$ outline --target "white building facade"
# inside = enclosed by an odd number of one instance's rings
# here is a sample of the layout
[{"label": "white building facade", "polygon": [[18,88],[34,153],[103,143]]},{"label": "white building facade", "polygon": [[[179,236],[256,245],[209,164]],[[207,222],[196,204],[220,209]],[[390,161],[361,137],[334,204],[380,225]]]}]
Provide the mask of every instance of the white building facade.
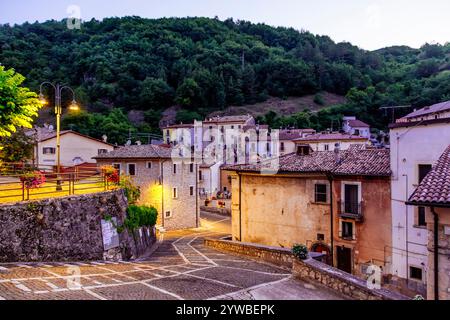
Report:
[{"label": "white building facade", "polygon": [[405,203],[450,143],[450,117],[430,120],[405,121],[401,119],[390,126],[391,154],[391,169],[393,173],[391,183],[392,233],[392,260],[392,274],[397,277],[399,285],[422,294],[426,293],[426,282],[428,270],[428,252],[427,248],[428,236],[425,219],[425,208],[409,206]]}]

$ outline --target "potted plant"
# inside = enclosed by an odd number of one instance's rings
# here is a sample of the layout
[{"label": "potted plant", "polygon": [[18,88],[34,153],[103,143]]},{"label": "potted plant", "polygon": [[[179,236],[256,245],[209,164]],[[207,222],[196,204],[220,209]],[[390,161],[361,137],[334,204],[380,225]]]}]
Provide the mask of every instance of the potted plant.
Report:
[{"label": "potted plant", "polygon": [[120,176],[118,171],[115,167],[111,166],[102,166],[101,169],[105,177],[106,181],[117,184],[120,182]]},{"label": "potted plant", "polygon": [[32,171],[34,172],[29,172],[24,174],[20,176],[20,180],[24,185],[27,189],[35,188],[39,188],[40,187],[45,183],[46,179],[44,173],[40,171]]},{"label": "potted plant", "polygon": [[308,250],[306,246],[302,244],[295,244],[292,249],[292,252],[295,257],[301,260],[305,260],[308,259]]}]

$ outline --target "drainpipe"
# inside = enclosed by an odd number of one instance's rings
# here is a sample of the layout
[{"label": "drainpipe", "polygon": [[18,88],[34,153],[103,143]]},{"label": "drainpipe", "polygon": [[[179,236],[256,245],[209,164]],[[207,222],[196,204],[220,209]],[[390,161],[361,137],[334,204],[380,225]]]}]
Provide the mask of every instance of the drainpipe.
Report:
[{"label": "drainpipe", "polygon": [[434,300],[438,301],[439,299],[439,279],[438,275],[439,265],[439,255],[438,257],[439,251],[439,237],[438,233],[439,217],[437,213],[436,212],[434,207],[431,207],[431,211],[433,215],[434,221]]},{"label": "drainpipe", "polygon": [[161,163],[161,168],[160,166],[161,172],[161,186],[162,190],[161,194],[162,204],[161,202],[162,214],[162,226],[164,229],[165,223],[165,219],[164,202],[164,170],[163,166],[165,161],[166,163],[166,160],[163,160]]},{"label": "drainpipe", "polygon": [[330,190],[330,229],[331,249],[331,253],[330,251],[331,259],[331,266],[335,267],[334,266],[334,218],[333,191],[333,177],[331,174],[327,174],[328,182],[329,180]]},{"label": "drainpipe", "polygon": [[195,177],[196,185],[195,189],[196,199],[196,225],[197,229],[199,226],[199,195],[198,189],[199,177],[198,169],[199,167],[196,163],[195,167],[196,167],[195,173],[196,179]]},{"label": "drainpipe", "polygon": [[242,176],[239,172],[238,174],[239,178],[239,241],[243,242],[242,241],[242,207],[241,203],[242,195],[241,189],[242,191]]}]

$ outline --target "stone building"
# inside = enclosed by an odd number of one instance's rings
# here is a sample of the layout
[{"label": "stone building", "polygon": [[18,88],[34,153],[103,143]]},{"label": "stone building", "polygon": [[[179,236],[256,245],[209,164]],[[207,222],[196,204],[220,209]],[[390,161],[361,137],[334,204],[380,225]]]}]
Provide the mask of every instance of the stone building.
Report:
[{"label": "stone building", "polygon": [[173,156],[178,154],[174,149],[164,145],[134,145],[119,148],[113,151],[96,157],[98,165],[113,165],[123,174],[129,175],[140,188],[141,192],[140,204],[154,206],[158,211],[158,224],[167,230],[194,228],[199,226],[198,193],[197,177],[198,173],[198,165],[184,161],[180,158]]},{"label": "stone building", "polygon": [[385,275],[390,273],[391,222],[389,150],[357,148],[353,147],[343,151],[313,151],[306,147],[302,150],[280,157],[278,170],[273,174],[265,174],[261,172],[268,161],[257,164],[229,166],[225,168],[232,174],[232,240],[289,248],[296,243],[306,244],[311,251],[326,253],[330,262],[344,271],[356,274],[364,274],[368,265],[373,264],[383,268]]},{"label": "stone building", "polygon": [[450,144],[432,169],[421,182],[418,187],[409,199],[407,204],[415,206],[424,207],[426,216],[425,220],[427,228],[428,238],[427,244],[428,254],[427,295],[428,299],[450,300],[450,195]]}]

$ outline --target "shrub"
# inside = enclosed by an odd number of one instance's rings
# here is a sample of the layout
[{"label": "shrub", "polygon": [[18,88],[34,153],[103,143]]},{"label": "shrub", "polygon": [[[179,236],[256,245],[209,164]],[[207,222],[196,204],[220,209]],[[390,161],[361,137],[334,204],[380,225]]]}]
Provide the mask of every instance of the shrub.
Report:
[{"label": "shrub", "polygon": [[292,252],[296,258],[301,259],[299,260],[304,260],[308,259],[308,250],[306,246],[301,244],[295,244],[292,249]]},{"label": "shrub", "polygon": [[140,197],[140,189],[129,176],[121,176],[120,178],[119,187],[123,189],[124,189],[129,204],[132,205],[136,204]]},{"label": "shrub", "polygon": [[127,210],[127,217],[124,222],[125,227],[129,230],[133,231],[141,227],[152,227],[156,224],[157,220],[158,213],[156,208],[147,206],[130,205]]},{"label": "shrub", "polygon": [[325,102],[322,95],[318,93],[314,96],[314,102],[319,105],[323,106],[325,103]]}]

